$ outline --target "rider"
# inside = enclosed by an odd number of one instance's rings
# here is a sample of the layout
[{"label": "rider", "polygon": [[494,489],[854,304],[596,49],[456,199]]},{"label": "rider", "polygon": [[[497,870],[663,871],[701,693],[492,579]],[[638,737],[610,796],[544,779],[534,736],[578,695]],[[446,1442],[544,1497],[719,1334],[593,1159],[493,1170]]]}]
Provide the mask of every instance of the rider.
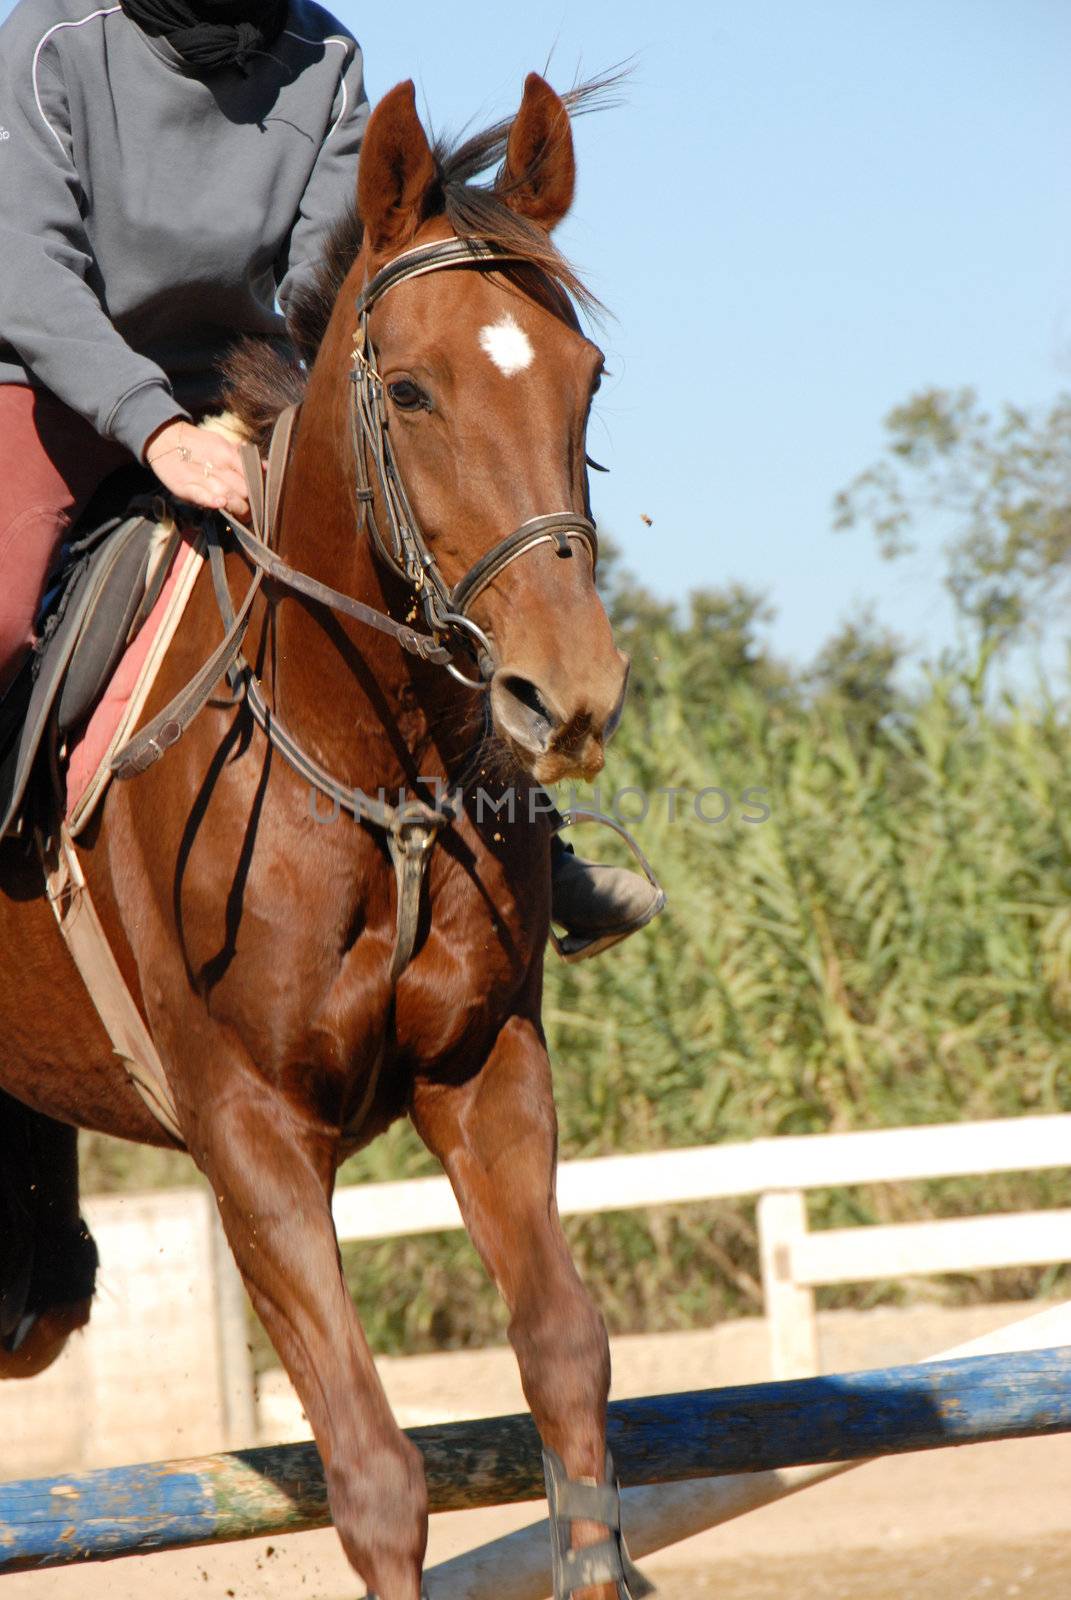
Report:
[{"label": "rider", "polygon": [[[247,491],[237,448],[223,436],[195,428],[194,420],[219,404],[219,361],[238,335],[286,336],[284,313],[294,286],[314,270],[325,234],[353,199],[359,149],[368,114],[359,47],[349,33],[313,0],[21,0],[0,30],[0,684],[1,697],[25,657],[44,584],[63,538],[106,475],[133,458],[146,464],[178,499],[248,517]],[[601,947],[643,925],[660,907],[660,896],[634,874],[585,862],[560,847],[555,852],[553,915],[581,949]]]}]

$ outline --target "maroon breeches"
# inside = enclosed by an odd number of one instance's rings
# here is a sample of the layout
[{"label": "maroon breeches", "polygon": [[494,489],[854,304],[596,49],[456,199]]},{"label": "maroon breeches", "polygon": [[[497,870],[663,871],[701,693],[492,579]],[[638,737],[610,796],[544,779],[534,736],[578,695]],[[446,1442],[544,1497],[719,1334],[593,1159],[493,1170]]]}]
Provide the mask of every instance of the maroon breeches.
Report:
[{"label": "maroon breeches", "polygon": [[131,459],[124,447],[101,437],[90,425],[51,394],[20,385],[0,385],[0,694],[7,687],[32,640],[34,621],[46,580],[64,537],[105,477]]}]

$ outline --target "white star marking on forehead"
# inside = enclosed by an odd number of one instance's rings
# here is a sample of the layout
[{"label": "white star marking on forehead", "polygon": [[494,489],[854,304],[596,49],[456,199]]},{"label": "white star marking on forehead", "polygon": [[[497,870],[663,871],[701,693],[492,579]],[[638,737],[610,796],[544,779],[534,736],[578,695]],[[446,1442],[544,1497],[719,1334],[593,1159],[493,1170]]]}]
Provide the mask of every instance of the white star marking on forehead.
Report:
[{"label": "white star marking on forehead", "polygon": [[510,377],[524,370],[531,365],[535,358],[535,353],[528,336],[509,313],[505,313],[498,321],[481,329],[478,339],[481,347],[505,376]]}]

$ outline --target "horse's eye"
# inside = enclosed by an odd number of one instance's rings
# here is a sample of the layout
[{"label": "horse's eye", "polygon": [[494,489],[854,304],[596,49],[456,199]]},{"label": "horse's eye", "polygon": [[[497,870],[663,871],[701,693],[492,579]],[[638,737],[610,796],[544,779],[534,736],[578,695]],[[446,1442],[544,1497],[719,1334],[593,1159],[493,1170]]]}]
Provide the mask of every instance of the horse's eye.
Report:
[{"label": "horse's eye", "polygon": [[388,384],[388,394],[393,404],[403,411],[413,411],[428,406],[428,399],[417,384],[407,379],[400,379]]}]

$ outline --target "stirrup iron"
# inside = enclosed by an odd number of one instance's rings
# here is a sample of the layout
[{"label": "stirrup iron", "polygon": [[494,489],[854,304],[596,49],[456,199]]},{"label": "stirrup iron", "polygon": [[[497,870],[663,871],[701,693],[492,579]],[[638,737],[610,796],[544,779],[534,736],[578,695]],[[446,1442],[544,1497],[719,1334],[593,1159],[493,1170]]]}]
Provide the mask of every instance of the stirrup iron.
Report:
[{"label": "stirrup iron", "polygon": [[559,957],[567,963],[574,963],[597,955],[640,930],[649,923],[666,907],[666,895],[646,855],[634,837],[621,823],[599,811],[575,807],[552,818],[553,833],[560,835],[563,829],[581,823],[594,822],[610,828],[625,842],[649,884],[658,893],[645,915],[624,925],[588,935],[566,932],[559,935],[553,926],[549,930],[549,941]]},{"label": "stirrup iron", "polygon": [[[630,1559],[621,1532],[620,1492],[609,1450],[606,1455],[604,1484],[568,1479],[563,1462],[556,1453],[544,1447],[543,1456],[552,1546],[554,1600],[570,1600],[576,1590],[607,1583],[615,1583],[618,1600],[640,1600],[655,1593],[654,1586],[644,1578]],[[571,1549],[571,1524],[579,1519],[607,1525],[608,1538],[580,1549]]]}]

